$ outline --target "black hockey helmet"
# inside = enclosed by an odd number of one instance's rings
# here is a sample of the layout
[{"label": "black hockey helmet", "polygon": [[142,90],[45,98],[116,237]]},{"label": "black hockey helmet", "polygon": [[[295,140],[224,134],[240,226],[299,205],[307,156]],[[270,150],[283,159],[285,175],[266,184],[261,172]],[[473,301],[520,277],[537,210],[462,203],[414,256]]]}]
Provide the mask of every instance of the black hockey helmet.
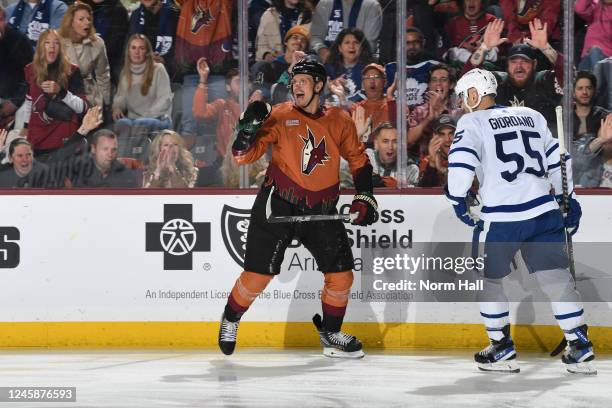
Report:
[{"label": "black hockey helmet", "polygon": [[318,62],[313,60],[303,59],[294,65],[291,74],[292,79],[296,74],[303,74],[310,75],[313,79],[315,83],[321,81],[325,85],[327,78],[327,74],[325,69],[323,65]]}]

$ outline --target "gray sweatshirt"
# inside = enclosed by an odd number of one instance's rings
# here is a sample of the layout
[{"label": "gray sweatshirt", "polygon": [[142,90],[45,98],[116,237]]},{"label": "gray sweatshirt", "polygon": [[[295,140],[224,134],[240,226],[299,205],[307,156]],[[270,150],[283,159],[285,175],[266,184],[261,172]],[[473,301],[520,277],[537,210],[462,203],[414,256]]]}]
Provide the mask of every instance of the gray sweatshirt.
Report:
[{"label": "gray sweatshirt", "polygon": [[154,65],[154,71],[152,83],[147,95],[141,95],[141,86],[143,77],[142,73],[133,73],[141,71],[137,69],[132,69],[132,83],[130,88],[128,89],[127,79],[122,75],[120,79],[118,89],[114,99],[113,109],[120,109],[130,119],[148,118],[163,119],[171,116],[171,112],[173,95],[171,91],[169,77],[163,64],[155,62]]}]

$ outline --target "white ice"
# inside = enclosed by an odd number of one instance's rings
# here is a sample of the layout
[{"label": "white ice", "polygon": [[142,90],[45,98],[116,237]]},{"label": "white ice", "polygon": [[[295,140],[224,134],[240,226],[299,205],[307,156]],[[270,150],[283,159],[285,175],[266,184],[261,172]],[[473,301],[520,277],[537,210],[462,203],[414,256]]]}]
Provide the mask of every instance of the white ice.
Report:
[{"label": "white ice", "polygon": [[459,407],[566,408],[585,407],[600,408],[612,406],[612,359],[602,355],[595,361],[599,374],[593,377],[574,375],[565,372],[559,359],[539,354],[519,353],[520,374],[483,373],[478,371],[472,360],[473,350],[449,351],[369,351],[363,360],[340,360],[323,357],[318,350],[268,350],[239,348],[234,355],[227,357],[214,350],[158,351],[67,351],[5,350],[0,352],[0,386],[75,386],[77,390],[77,403],[0,403],[1,407],[127,407],[291,407]]}]

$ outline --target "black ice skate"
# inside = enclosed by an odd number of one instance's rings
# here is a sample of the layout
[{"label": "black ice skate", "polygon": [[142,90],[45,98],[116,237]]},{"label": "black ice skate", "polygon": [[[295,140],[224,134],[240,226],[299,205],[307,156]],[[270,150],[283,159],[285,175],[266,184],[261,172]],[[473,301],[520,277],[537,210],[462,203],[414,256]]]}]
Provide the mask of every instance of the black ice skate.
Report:
[{"label": "black ice skate", "polygon": [[566,364],[566,368],[568,372],[576,374],[594,375],[598,374],[591,362],[595,359],[592,343],[588,339],[588,325],[583,325],[571,331],[578,336],[578,339],[569,341],[562,356],[562,362]]},{"label": "black ice skate", "polygon": [[317,313],[313,318],[313,322],[318,330],[320,337],[320,342],[324,349],[323,354],[328,357],[335,358],[350,358],[354,359],[363,358],[365,354],[362,349],[362,344],[356,337],[343,332],[342,331],[334,332],[325,331],[323,327],[321,316]]},{"label": "black ice skate", "polygon": [[237,336],[238,327],[240,322],[231,322],[225,318],[225,313],[223,313],[220,324],[219,334],[218,339],[218,343],[221,350],[225,355],[229,355],[233,354],[235,348]]},{"label": "black ice skate", "polygon": [[502,330],[504,336],[500,341],[490,340],[490,345],[474,355],[474,358],[478,365],[478,368],[483,371],[492,371],[518,373],[520,369],[516,361],[516,353],[513,342],[510,336],[510,326],[506,325]]}]

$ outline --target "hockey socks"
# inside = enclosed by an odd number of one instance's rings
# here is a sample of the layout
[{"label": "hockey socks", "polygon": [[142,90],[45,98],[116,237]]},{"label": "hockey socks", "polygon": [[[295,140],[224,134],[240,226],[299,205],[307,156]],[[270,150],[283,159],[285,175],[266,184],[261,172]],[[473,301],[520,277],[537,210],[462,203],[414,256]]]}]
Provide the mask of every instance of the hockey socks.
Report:
[{"label": "hockey socks", "polygon": [[353,282],[353,271],[343,271],[345,272],[325,273],[324,286],[322,293],[323,326],[327,331],[334,332],[340,331],[348,302],[350,290]]},{"label": "hockey socks", "polygon": [[221,320],[218,341],[219,347],[224,354],[228,355],[232,354],[235,348],[239,323],[240,319],[256,298],[266,287],[273,277],[272,275],[265,275],[252,272],[244,271],[236,281],[224,310]]}]

